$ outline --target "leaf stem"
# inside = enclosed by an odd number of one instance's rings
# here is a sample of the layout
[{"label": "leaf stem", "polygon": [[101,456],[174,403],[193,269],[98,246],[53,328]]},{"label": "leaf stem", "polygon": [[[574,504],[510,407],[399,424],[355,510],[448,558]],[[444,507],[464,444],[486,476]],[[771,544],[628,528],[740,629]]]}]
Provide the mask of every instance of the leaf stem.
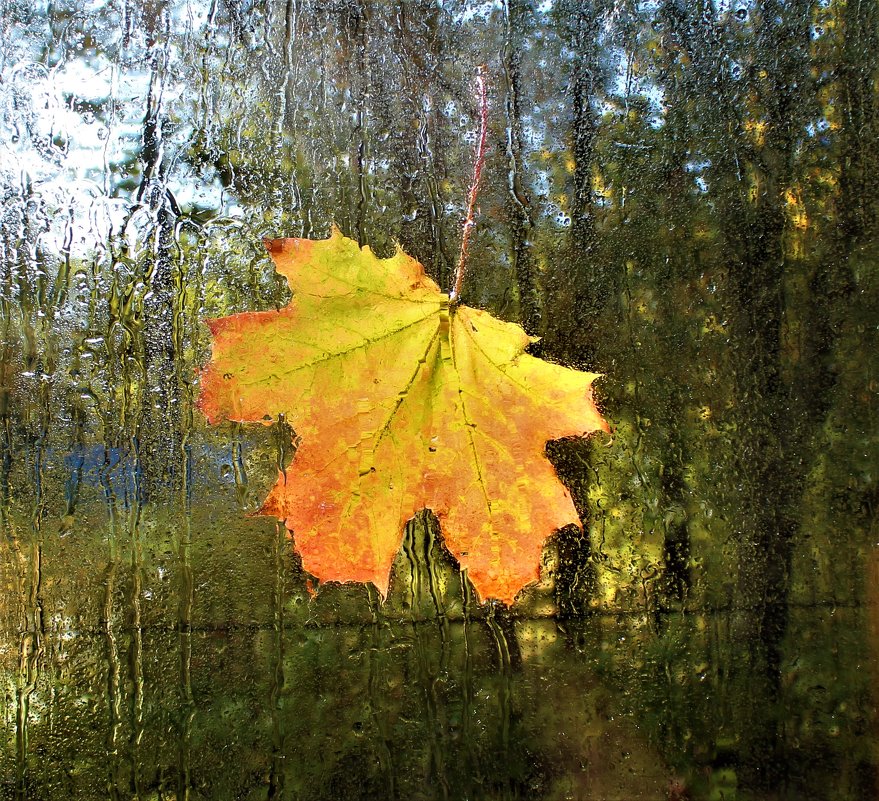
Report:
[{"label": "leaf stem", "polygon": [[467,213],[463,227],[461,246],[453,287],[450,296],[450,300],[453,304],[458,301],[466,269],[466,263],[470,233],[474,225],[474,210],[483,167],[485,162],[485,150],[487,134],[487,127],[488,107],[484,65],[479,65],[476,78],[478,98],[480,103],[480,129],[475,156],[472,182],[469,189],[467,201]]}]

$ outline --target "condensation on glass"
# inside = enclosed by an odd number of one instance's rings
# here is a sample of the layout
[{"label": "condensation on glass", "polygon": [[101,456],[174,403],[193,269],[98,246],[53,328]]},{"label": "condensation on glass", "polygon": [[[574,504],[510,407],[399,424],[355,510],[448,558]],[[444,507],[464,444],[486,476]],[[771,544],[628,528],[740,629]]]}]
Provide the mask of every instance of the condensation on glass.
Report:
[{"label": "condensation on glass", "polygon": [[[877,797],[879,662],[879,398],[879,113],[876,3],[814,0],[699,3],[680,0],[144,0],[0,2],[0,716],[0,797],[12,799],[266,799],[863,799]],[[207,319],[286,306],[290,291],[273,270],[262,239],[327,236],[333,226],[384,256],[402,246],[446,290],[455,269],[479,123],[475,78],[481,66],[488,86],[487,154],[463,299],[542,338],[530,348],[542,358],[603,373],[596,393],[613,433],[549,443],[547,450],[583,521],[547,539],[537,581],[510,606],[480,599],[445,548],[435,517],[421,513],[403,531],[386,600],[372,586],[313,582],[281,523],[254,514],[295,450],[296,435],[284,419],[209,427],[197,407],[200,371],[211,354]]]}]

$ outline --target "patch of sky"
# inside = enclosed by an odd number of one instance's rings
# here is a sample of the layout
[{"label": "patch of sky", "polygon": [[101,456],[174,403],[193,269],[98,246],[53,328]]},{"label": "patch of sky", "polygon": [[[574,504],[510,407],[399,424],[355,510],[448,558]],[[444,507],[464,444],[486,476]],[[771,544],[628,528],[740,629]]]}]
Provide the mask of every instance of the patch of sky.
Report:
[{"label": "patch of sky", "polygon": [[617,104],[610,100],[601,100],[597,98],[592,98],[590,102],[593,111],[601,117],[610,116],[618,113],[619,111]]},{"label": "patch of sky", "polygon": [[106,103],[112,94],[113,84],[113,66],[109,60],[102,55],[93,55],[86,59],[77,59],[66,62],[55,72],[55,84],[58,91],[65,95],[98,104]]},{"label": "patch of sky", "polygon": [[545,129],[545,125],[538,126],[530,115],[523,118],[523,137],[527,148],[531,150],[539,148],[546,135]]},{"label": "patch of sky", "polygon": [[18,10],[19,15],[13,24],[6,23],[3,27],[3,54],[6,61],[17,61],[28,58],[37,59],[42,53],[40,43],[42,39],[42,35],[34,35],[36,29],[44,27],[48,16],[48,2],[39,2],[35,0],[27,10],[23,8]]},{"label": "patch of sky", "polygon": [[531,181],[534,192],[538,199],[542,200],[548,197],[552,181],[549,171],[537,169],[533,172]]},{"label": "patch of sky", "polygon": [[833,143],[829,133],[830,129],[830,123],[824,117],[815,122],[807,124],[804,129],[811,138],[817,138],[817,140],[823,147],[828,147]]},{"label": "patch of sky", "polygon": [[78,11],[85,14],[92,14],[106,8],[110,5],[106,0],[81,0],[78,4]]},{"label": "patch of sky", "polygon": [[[22,60],[0,72],[0,160],[3,183],[17,194],[19,199],[10,201],[30,210],[26,213],[41,224],[40,246],[50,252],[84,256],[103,247],[108,238],[127,224],[138,231],[137,215],[131,215],[139,184],[139,152],[151,76],[145,68],[121,69],[106,57],[85,48],[74,58],[60,60],[51,68],[42,63]],[[186,164],[176,161],[168,165],[167,187],[179,208],[223,208],[225,199],[218,177],[210,171],[208,177],[196,178]],[[186,90],[186,81],[169,70],[161,94],[162,112],[166,120],[183,119],[174,113]],[[179,124],[163,128],[164,137],[189,141],[192,127]]]},{"label": "patch of sky", "polygon": [[636,4],[638,14],[656,14],[662,6],[662,2],[659,0],[643,0]]},{"label": "patch of sky", "polygon": [[623,109],[613,102],[601,103],[601,114],[622,114],[628,112],[628,98],[636,96],[647,100],[647,109],[646,122],[654,129],[662,128],[665,121],[665,94],[663,89],[648,78],[630,71],[628,55],[625,50],[619,48],[612,51],[611,60],[613,67],[610,90],[611,94],[623,99],[624,103]]},{"label": "patch of sky", "polygon": [[476,2],[464,9],[460,17],[461,22],[468,23],[475,21],[487,21],[493,12],[503,10],[503,4],[502,0],[488,0],[484,2]]},{"label": "patch of sky", "polygon": [[180,23],[186,23],[190,31],[194,29],[198,23],[206,23],[209,15],[211,6],[209,3],[193,2],[186,2],[179,5],[171,5],[171,16],[174,21]]},{"label": "patch of sky", "polygon": [[684,167],[687,172],[696,173],[700,173],[711,167],[711,161],[707,159],[702,160],[692,160],[685,163]]},{"label": "patch of sky", "polygon": [[665,123],[666,113],[667,110],[665,92],[663,88],[651,82],[645,82],[642,92],[643,96],[648,99],[650,112],[648,119],[648,123],[653,130],[661,128]]},{"label": "patch of sky", "polygon": [[702,174],[706,170],[711,166],[711,161],[707,159],[697,160],[693,159],[685,163],[684,168],[689,173],[694,174],[694,183],[700,193],[707,193],[709,188],[708,184]]}]

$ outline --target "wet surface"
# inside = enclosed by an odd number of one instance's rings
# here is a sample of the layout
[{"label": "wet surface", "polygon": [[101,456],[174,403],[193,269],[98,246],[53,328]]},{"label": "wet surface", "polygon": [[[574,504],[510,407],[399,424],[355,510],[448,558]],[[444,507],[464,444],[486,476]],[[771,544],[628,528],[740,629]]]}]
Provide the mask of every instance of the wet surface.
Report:
[{"label": "wet surface", "polygon": [[[0,1],[0,715],[0,796],[4,799],[705,799],[857,801],[877,795],[877,425],[879,137],[876,4],[829,2],[756,3],[464,2],[175,0],[44,4]],[[595,390],[611,433],[546,446],[582,520],[547,540],[539,578],[509,606],[481,601],[442,543],[435,519],[421,514],[402,534],[386,602],[371,585],[320,583],[306,573],[282,525],[254,514],[295,452],[296,436],[283,415],[264,424],[208,426],[196,403],[210,350],[209,318],[285,307],[291,293],[272,268],[263,239],[327,236],[333,226],[384,256],[400,245],[448,292],[454,279],[480,127],[477,74],[485,76],[488,103],[485,164],[475,205],[462,300],[543,338],[529,349],[544,359],[604,373]]]}]

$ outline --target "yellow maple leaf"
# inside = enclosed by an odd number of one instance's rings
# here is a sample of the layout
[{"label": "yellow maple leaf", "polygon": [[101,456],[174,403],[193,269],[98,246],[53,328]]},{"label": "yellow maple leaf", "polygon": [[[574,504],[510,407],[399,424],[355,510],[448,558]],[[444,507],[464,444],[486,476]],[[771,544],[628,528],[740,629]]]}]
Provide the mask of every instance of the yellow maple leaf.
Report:
[{"label": "yellow maple leaf", "polygon": [[269,495],[260,513],[280,517],[292,532],[305,569],[322,580],[372,582],[384,596],[405,523],[424,507],[439,518],[445,542],[481,596],[510,602],[524,585],[537,579],[541,545],[556,528],[578,521],[571,499],[545,455],[546,441],[608,428],[592,401],[591,385],[596,375],[549,363],[523,352],[532,339],[518,326],[469,307],[451,304],[419,263],[401,251],[385,261],[335,231],[328,240],[284,239],[266,243],[278,271],[286,277],[294,295],[290,305],[278,312],[245,313],[208,321],[214,337],[212,360],[202,375],[200,406],[208,419],[262,422],[284,413],[301,441],[293,461]]}]

